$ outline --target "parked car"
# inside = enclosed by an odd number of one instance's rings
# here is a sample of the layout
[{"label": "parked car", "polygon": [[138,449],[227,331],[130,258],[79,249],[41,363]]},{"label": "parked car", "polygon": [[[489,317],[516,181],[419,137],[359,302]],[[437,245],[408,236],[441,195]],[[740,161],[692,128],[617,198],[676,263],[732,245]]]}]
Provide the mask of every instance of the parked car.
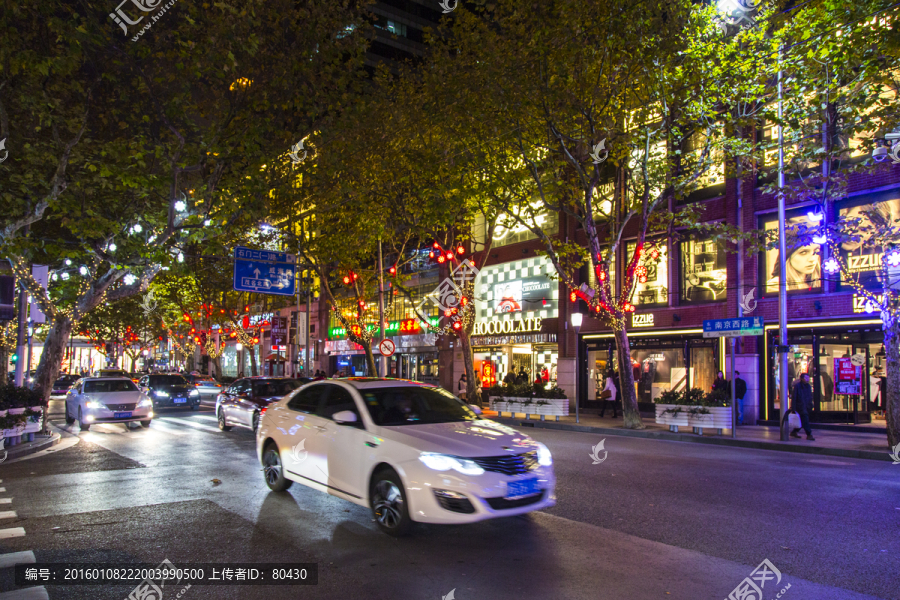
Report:
[{"label": "parked car", "polygon": [[481,417],[479,408],[467,405],[443,389],[415,382],[371,377],[313,382],[265,408],[257,435],[257,451],[269,489],[283,492],[295,482],[370,508],[380,529],[393,536],[409,532],[413,522],[459,524],[539,510],[555,505],[555,478],[549,448],[517,430]]},{"label": "parked car", "polygon": [[65,401],[65,417],[68,424],[78,421],[82,430],[89,430],[91,425],[98,423],[126,423],[138,421],[144,427],[149,427],[154,414],[151,400],[127,377],[88,377],[80,379],[68,392]]},{"label": "parked car", "polygon": [[139,384],[142,391],[152,399],[154,409],[158,410],[162,408],[189,408],[193,410],[199,410],[201,399],[200,392],[180,374],[162,374],[146,375],[141,378]]},{"label": "parked car", "polygon": [[63,374],[55,381],[52,387],[51,395],[65,395],[73,384],[79,380],[80,376],[76,374]]},{"label": "parked car", "polygon": [[219,428],[224,431],[228,431],[234,426],[247,427],[256,432],[262,412],[272,402],[279,400],[302,385],[300,381],[293,379],[281,377],[251,377],[238,380],[218,395],[216,402],[216,415],[218,420]]},{"label": "parked car", "polygon": [[191,375],[186,378],[198,391],[202,400],[209,400],[215,402],[217,397],[225,387],[210,376],[198,375]]}]

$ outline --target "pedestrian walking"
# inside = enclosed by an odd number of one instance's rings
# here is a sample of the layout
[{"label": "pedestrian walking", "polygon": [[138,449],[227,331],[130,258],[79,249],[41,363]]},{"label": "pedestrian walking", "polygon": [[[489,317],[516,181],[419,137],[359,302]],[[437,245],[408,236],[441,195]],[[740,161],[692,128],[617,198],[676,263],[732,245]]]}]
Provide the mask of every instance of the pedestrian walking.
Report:
[{"label": "pedestrian walking", "polygon": [[467,397],[467,388],[468,384],[467,381],[467,377],[465,373],[462,373],[458,381],[458,396],[461,400],[465,402]]},{"label": "pedestrian walking", "polygon": [[744,397],[747,391],[747,385],[745,380],[740,377],[740,371],[735,370],[735,392],[738,411],[738,424],[743,425],[743,405]]},{"label": "pedestrian walking", "polygon": [[604,400],[603,406],[601,410],[600,416],[603,417],[608,403],[612,403],[613,414],[614,412],[613,418],[617,418],[617,387],[614,380],[614,373],[610,370],[608,370],[605,375],[605,386],[601,393],[600,398]]},{"label": "pedestrian walking", "polygon": [[[791,409],[799,415],[801,423],[801,426],[805,431],[807,435],[807,440],[815,440],[812,434],[809,419],[813,404],[812,395],[812,388],[809,382],[809,374],[803,373],[798,381],[793,385],[791,396]],[[795,428],[791,433],[792,437],[800,438],[799,432],[801,428]]]}]

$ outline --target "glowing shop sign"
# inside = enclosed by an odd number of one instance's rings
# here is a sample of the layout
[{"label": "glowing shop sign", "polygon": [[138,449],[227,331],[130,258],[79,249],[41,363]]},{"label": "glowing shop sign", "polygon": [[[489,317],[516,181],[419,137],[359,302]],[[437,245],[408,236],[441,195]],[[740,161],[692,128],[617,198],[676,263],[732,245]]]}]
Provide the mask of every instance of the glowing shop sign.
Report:
[{"label": "glowing shop sign", "polygon": [[542,317],[535,317],[533,318],[521,319],[502,321],[497,320],[485,322],[475,323],[472,335],[476,336],[480,335],[514,333],[540,331],[542,326]]}]

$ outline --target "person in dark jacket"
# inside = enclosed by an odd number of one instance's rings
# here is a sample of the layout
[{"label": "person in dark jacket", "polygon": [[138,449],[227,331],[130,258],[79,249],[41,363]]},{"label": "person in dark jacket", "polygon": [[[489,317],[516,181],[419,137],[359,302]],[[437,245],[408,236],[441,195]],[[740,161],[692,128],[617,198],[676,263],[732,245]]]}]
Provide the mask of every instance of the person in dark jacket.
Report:
[{"label": "person in dark jacket", "polygon": [[508,371],[503,379],[503,383],[507,385],[507,386],[517,384],[517,379],[515,373],[512,371]]},{"label": "person in dark jacket", "polygon": [[735,393],[738,410],[738,424],[743,424],[743,405],[744,397],[747,391],[747,385],[745,380],[740,377],[740,372],[736,370],[735,373]]},{"label": "person in dark jacket", "polygon": [[712,391],[722,391],[728,393],[730,390],[730,385],[727,379],[725,379],[722,371],[719,371],[715,380],[712,387]]},{"label": "person in dark jacket", "polygon": [[[802,427],[805,431],[807,435],[807,440],[815,440],[811,431],[809,419],[813,404],[812,388],[809,382],[809,374],[803,373],[793,387],[791,397],[792,402],[791,407],[800,417]],[[799,432],[801,428],[796,428],[791,432],[791,436],[800,438]]]}]

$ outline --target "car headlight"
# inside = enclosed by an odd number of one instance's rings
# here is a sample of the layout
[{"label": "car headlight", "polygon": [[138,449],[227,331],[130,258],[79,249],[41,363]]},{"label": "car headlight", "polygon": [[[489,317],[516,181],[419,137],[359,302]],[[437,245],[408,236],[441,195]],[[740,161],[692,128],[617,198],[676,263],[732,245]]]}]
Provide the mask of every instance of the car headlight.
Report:
[{"label": "car headlight", "polygon": [[161,397],[169,397],[169,393],[168,393],[164,391],[155,391],[153,392],[156,396]]},{"label": "car headlight", "polygon": [[101,403],[96,401],[90,400],[86,402],[86,408],[91,409],[101,409],[106,407]]},{"label": "car headlight", "polygon": [[152,401],[149,399],[144,399],[139,402],[137,406],[140,408],[143,407],[152,407]]},{"label": "car headlight", "polygon": [[189,396],[196,397],[200,395],[200,393],[198,390],[194,389],[189,392]]},{"label": "car headlight", "polygon": [[542,466],[548,466],[552,465],[552,456],[547,446],[542,443],[537,443],[537,449],[538,463]]},{"label": "car headlight", "polygon": [[472,460],[463,458],[455,457],[443,454],[423,452],[418,459],[429,468],[438,471],[446,471],[452,469],[466,475],[480,475],[484,473],[484,469]]}]

